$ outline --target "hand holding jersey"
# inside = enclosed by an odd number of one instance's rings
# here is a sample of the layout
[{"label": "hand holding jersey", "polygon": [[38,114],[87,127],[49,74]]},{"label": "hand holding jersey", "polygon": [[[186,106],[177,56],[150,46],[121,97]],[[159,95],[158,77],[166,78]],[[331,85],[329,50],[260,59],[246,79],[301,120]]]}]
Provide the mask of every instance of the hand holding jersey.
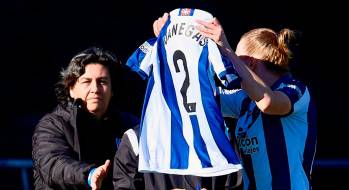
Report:
[{"label": "hand holding jersey", "polygon": [[[221,52],[225,52],[223,53],[232,60],[236,69],[243,80],[241,84],[243,89],[247,92],[248,96],[253,100],[256,101],[256,105],[264,112],[270,114],[279,115],[283,115],[289,113],[291,109],[291,102],[289,98],[283,93],[279,91],[274,91],[269,87],[276,81],[278,77],[268,77],[270,78],[275,78],[269,83],[261,78],[267,72],[263,71],[263,74],[256,74],[255,70],[255,62],[260,59],[256,58],[252,60],[247,56],[245,52],[237,52],[239,56],[233,51],[227,40],[222,27],[217,19],[215,19],[210,22],[200,21],[201,20],[196,21],[201,25],[196,28],[205,36],[211,38],[219,45]],[[245,58],[247,60],[248,64],[243,63]]]},{"label": "hand holding jersey", "polygon": [[224,31],[222,27],[219,27],[220,25],[219,21],[215,18],[213,18],[210,22],[206,22],[201,20],[196,20],[196,21],[199,25],[196,27],[202,34],[211,39],[217,44],[220,49],[221,53],[223,53],[227,57],[232,50],[232,49],[224,33]]},{"label": "hand holding jersey", "polygon": [[155,22],[154,20],[153,27],[153,31],[155,36],[158,37],[159,34],[162,28],[166,22],[169,16],[169,14],[167,13],[163,13],[165,14],[161,17],[159,17]]}]

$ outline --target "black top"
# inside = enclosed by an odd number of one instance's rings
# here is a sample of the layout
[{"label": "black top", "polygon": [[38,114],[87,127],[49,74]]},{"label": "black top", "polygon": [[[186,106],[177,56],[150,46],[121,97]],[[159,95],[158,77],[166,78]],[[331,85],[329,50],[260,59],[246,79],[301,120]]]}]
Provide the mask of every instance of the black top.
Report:
[{"label": "black top", "polygon": [[[52,113],[47,114],[40,120],[35,129],[32,140],[33,149],[32,153],[34,165],[34,183],[35,189],[88,189],[87,180],[88,174],[91,168],[100,166],[108,159],[112,160],[117,148],[115,144],[116,140],[120,138],[125,130],[137,124],[138,120],[132,115],[115,110],[109,111],[104,119],[98,120],[84,109],[80,101],[75,101],[74,103],[70,103],[66,106],[58,105]],[[103,189],[112,189],[111,175],[112,169],[108,172],[109,178],[103,181]]]}]

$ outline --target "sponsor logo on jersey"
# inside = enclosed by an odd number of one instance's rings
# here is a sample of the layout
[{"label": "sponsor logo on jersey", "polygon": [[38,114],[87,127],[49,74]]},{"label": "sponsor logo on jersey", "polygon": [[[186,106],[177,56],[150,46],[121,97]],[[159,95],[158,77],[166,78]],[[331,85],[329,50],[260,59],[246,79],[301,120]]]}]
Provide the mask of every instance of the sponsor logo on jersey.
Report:
[{"label": "sponsor logo on jersey", "polygon": [[182,10],[181,8],[180,15],[181,16],[190,16],[191,10],[192,9],[187,8],[183,8]]},{"label": "sponsor logo on jersey", "polygon": [[143,43],[143,44],[138,48],[146,54],[148,53],[152,46],[147,42],[147,41]]},{"label": "sponsor logo on jersey", "polygon": [[258,139],[255,135],[254,137],[242,137],[238,138],[238,145],[242,153],[246,155],[251,154],[253,154],[259,151],[259,144]]}]

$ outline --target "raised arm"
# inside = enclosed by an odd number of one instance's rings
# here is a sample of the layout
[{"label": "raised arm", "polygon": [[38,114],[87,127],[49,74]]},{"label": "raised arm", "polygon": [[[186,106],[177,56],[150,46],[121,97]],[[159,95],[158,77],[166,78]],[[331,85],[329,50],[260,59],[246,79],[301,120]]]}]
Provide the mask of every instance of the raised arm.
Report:
[{"label": "raised arm", "polygon": [[251,69],[256,65],[250,64],[252,62],[245,61],[236,54],[231,47],[227,39],[222,26],[216,18],[211,21],[212,22],[208,22],[197,20],[198,24],[197,28],[200,32],[204,36],[209,38],[216,42],[219,47],[221,52],[230,59],[233,63],[237,72],[242,79],[241,86],[246,92],[250,98],[256,102],[256,104],[261,111],[265,113],[279,115],[287,114],[291,109],[291,103],[289,98],[283,92],[277,91],[272,91],[268,84],[258,75]]}]

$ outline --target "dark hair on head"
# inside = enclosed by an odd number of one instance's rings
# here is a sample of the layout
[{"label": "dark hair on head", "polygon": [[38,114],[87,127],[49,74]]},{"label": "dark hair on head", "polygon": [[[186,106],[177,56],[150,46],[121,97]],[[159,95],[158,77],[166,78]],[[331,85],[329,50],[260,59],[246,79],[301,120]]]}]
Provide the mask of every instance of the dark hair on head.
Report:
[{"label": "dark hair on head", "polygon": [[110,73],[112,89],[114,94],[118,85],[120,74],[120,70],[121,64],[114,54],[108,51],[98,47],[91,47],[79,53],[72,58],[68,66],[60,72],[60,80],[56,84],[55,88],[55,92],[57,99],[57,101],[63,105],[67,105],[68,102],[72,100],[69,93],[70,88],[74,86],[78,78],[84,74],[86,65],[93,63],[101,64],[107,67]]}]

